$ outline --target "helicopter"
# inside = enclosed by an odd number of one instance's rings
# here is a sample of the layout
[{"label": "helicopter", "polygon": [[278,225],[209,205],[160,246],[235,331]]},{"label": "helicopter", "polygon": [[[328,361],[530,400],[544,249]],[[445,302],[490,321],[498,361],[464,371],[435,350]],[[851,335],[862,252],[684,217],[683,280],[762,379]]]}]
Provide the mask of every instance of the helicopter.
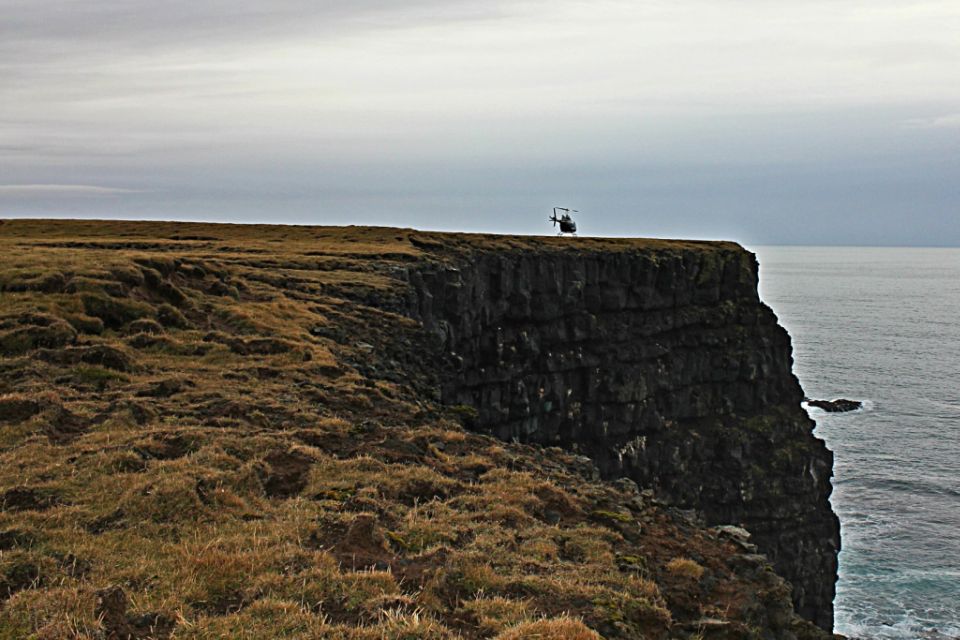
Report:
[{"label": "helicopter", "polygon": [[[571,218],[570,213],[576,213],[579,211],[561,207],[554,207],[552,217],[548,218],[548,221],[552,221],[555,227],[559,222],[560,228],[559,235],[567,234],[576,235],[577,227],[576,223]],[[557,212],[559,211],[565,212],[558,219]]]}]

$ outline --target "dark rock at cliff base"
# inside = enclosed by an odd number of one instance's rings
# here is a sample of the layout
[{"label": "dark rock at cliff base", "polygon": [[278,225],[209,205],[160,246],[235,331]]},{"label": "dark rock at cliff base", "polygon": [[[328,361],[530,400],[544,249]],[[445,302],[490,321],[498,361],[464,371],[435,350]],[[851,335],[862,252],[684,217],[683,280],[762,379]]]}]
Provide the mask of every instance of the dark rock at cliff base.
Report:
[{"label": "dark rock at cliff base", "polygon": [[819,408],[831,413],[848,412],[857,410],[862,408],[863,402],[841,398],[830,401],[824,400],[817,400],[807,399],[806,403],[810,406]]}]

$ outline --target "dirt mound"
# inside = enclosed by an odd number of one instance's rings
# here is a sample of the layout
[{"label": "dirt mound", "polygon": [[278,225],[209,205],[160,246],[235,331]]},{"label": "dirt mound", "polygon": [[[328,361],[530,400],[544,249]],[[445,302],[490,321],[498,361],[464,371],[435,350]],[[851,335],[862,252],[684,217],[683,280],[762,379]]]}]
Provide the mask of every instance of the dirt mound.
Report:
[{"label": "dirt mound", "polygon": [[289,498],[298,494],[305,489],[312,460],[308,455],[294,451],[277,451],[269,454],[263,459],[267,466],[262,476],[263,487],[267,496],[274,498]]},{"label": "dirt mound", "polygon": [[175,621],[170,617],[159,613],[147,613],[136,615],[128,614],[129,600],[122,588],[115,586],[98,591],[95,614],[101,621],[107,640],[165,640],[170,637],[176,625]]},{"label": "dirt mound", "polygon": [[54,492],[31,487],[22,486],[9,489],[0,494],[0,510],[10,512],[33,511],[44,511],[60,503],[59,496]]}]

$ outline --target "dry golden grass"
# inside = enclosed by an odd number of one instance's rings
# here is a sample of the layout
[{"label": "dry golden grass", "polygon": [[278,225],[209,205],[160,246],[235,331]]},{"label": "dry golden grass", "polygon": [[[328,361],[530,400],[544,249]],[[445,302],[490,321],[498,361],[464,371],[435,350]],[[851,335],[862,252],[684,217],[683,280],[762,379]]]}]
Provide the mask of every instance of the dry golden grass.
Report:
[{"label": "dry golden grass", "polygon": [[516,626],[496,636],[496,640],[599,640],[600,636],[580,621],[566,617],[540,620],[532,622],[526,622]]},{"label": "dry golden grass", "polygon": [[676,576],[687,578],[694,581],[698,581],[702,578],[705,571],[704,567],[692,559],[686,558],[678,557],[669,561],[665,567],[667,571]]},{"label": "dry golden grass", "polygon": [[577,460],[563,453],[501,443],[462,430],[456,412],[436,406],[423,391],[436,381],[415,361],[394,376],[381,376],[398,344],[411,353],[423,353],[416,323],[377,306],[405,285],[391,274],[410,267],[412,260],[442,260],[452,253],[494,248],[555,251],[712,250],[716,245],[659,241],[527,239],[418,233],[410,230],[108,222],[0,221],[0,638],[341,638],[345,640],[429,638],[666,638],[697,612],[670,613],[673,582],[658,583],[678,554],[709,558],[718,587],[701,595],[706,604],[748,618],[757,586],[735,573],[726,544],[697,532],[681,533],[675,521],[638,496],[581,477]]}]

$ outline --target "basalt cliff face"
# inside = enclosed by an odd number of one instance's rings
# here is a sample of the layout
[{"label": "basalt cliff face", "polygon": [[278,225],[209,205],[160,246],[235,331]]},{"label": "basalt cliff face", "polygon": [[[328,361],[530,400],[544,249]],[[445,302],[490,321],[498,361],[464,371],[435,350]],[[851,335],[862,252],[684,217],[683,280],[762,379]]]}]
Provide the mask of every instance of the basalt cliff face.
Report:
[{"label": "basalt cliff face", "polygon": [[592,457],[605,478],[629,477],[675,506],[699,511],[709,524],[741,524],[792,587],[796,611],[826,630],[832,628],[840,524],[830,505],[832,454],[813,433],[814,424],[800,406],[804,395],[793,373],[790,338],[770,309],[759,300],[756,258],[737,245],[722,243],[674,243],[640,249],[615,246],[585,251],[572,242],[569,248],[522,246],[494,252],[468,246],[434,267],[411,270],[409,313],[424,323],[446,365],[441,392],[443,402],[476,408],[475,429],[509,440],[560,446]]}]

